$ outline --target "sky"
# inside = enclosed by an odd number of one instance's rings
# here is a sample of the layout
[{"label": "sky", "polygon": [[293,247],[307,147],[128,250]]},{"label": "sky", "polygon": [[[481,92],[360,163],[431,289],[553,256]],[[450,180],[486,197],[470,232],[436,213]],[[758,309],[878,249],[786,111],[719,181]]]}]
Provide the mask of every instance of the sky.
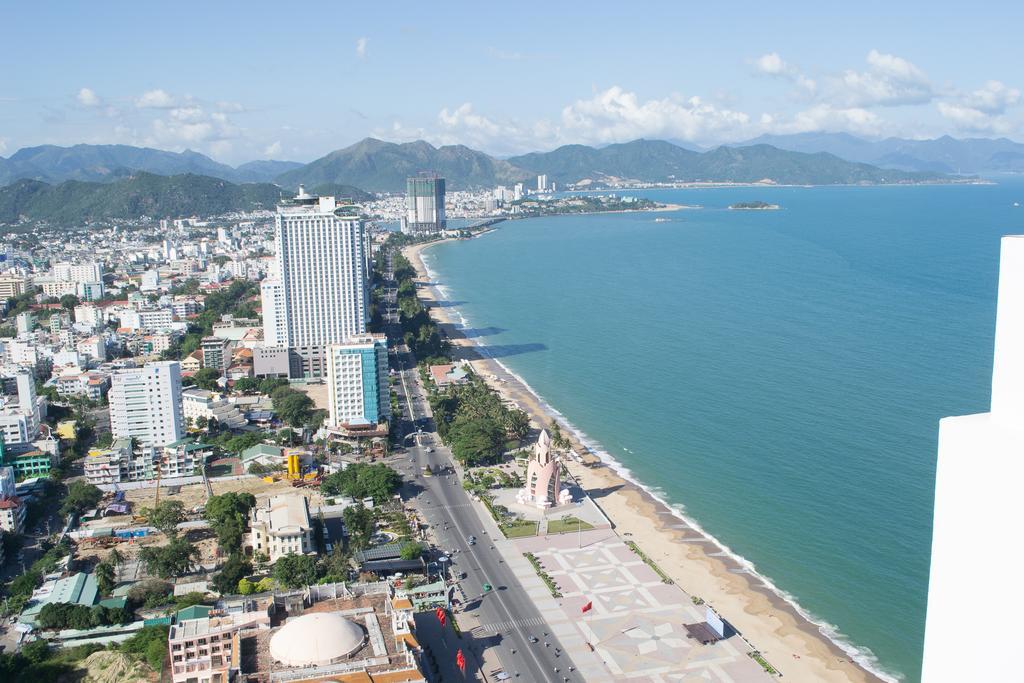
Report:
[{"label": "sky", "polygon": [[0,157],[37,144],[122,143],[179,151],[190,148],[231,164],[270,158],[306,162],[370,136],[397,142],[423,139],[434,144],[464,144],[502,157],[571,143],[600,145],[646,137],[710,146],[760,136],[815,131],[848,132],[865,137],[1007,137],[1024,142],[1024,41],[1020,40],[1024,2],[896,2],[642,2],[343,2],[267,3],[257,2],[5,2],[0,8]]}]

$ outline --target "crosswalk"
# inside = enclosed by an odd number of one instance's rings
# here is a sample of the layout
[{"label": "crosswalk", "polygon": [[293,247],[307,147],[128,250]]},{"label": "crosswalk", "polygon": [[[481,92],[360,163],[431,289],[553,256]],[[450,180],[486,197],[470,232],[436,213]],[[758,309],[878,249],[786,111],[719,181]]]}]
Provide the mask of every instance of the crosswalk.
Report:
[{"label": "crosswalk", "polygon": [[483,624],[478,626],[472,630],[474,635],[486,633],[497,633],[502,631],[541,627],[546,624],[545,620],[540,617],[532,617],[530,618],[518,619],[488,624]]}]

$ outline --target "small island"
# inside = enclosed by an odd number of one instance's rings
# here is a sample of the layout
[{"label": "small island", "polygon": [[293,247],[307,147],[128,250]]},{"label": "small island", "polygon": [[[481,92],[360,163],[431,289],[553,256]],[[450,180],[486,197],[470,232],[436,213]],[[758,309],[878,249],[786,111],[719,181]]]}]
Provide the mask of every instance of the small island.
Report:
[{"label": "small island", "polygon": [[780,205],[759,201],[754,201],[752,202],[741,202],[733,204],[728,207],[731,210],[776,210],[780,209]]}]

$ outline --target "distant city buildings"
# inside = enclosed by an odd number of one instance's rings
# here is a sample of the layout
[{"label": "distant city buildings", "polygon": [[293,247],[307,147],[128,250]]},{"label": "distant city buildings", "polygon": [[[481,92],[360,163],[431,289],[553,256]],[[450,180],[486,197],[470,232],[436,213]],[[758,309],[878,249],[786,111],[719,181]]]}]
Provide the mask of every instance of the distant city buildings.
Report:
[{"label": "distant city buildings", "polygon": [[327,345],[338,343],[365,332],[369,306],[367,258],[363,224],[357,207],[338,203],[334,197],[319,197],[307,194],[301,186],[298,195],[278,207],[275,230],[275,244],[277,252],[277,276],[262,285],[265,344],[289,349],[290,374],[294,377],[323,377],[326,368],[325,351]]},{"label": "distant city buildings", "polygon": [[[933,531],[922,679],[923,683],[938,683],[957,680],[986,681],[1009,680],[1019,668],[1020,613],[1024,612],[1024,593],[1016,589],[1024,546],[1019,527],[1021,516],[1020,493],[1024,478],[1024,236],[1007,236],[1002,239],[990,412],[943,418],[939,428]],[[985,558],[982,567],[971,548],[984,548]]]},{"label": "distant city buildings", "polygon": [[390,416],[390,395],[388,379],[387,341],[383,335],[366,335],[352,338],[346,343],[328,346],[327,355],[327,373],[329,424],[333,426],[374,425],[386,421]]},{"label": "distant city buildings", "polygon": [[446,229],[447,225],[445,205],[445,179],[433,174],[425,174],[407,178],[406,207],[406,214],[402,227],[402,231],[410,234],[431,233],[436,233]]},{"label": "distant city buildings", "polygon": [[175,361],[152,362],[143,367],[120,370],[113,375],[109,397],[111,430],[115,438],[136,439],[140,444],[150,446],[162,446],[180,440],[184,433],[184,420],[182,414],[182,389],[180,364]]},{"label": "distant city buildings", "polygon": [[545,174],[541,174],[537,176],[537,191],[541,193],[548,191],[548,176]]}]

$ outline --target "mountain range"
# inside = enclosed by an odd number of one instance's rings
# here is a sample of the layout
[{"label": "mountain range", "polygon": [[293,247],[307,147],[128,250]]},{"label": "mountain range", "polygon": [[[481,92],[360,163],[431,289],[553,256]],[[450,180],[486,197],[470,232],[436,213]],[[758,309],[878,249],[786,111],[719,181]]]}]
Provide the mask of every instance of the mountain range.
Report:
[{"label": "mountain range", "polygon": [[71,180],[95,182],[112,182],[140,171],[161,175],[196,174],[218,178],[235,183],[250,182],[269,182],[284,172],[303,166],[297,162],[279,161],[254,161],[234,167],[219,163],[202,154],[189,150],[180,153],[125,145],[99,145],[80,144],[69,147],[51,145],[23,148],[7,159],[0,157],[0,185],[5,185],[20,179],[34,179],[50,184]]},{"label": "mountain range", "polygon": [[[364,202],[360,189],[372,192],[404,192],[407,177],[427,170],[445,177],[450,190],[485,188],[522,182],[532,186],[538,173],[563,186],[581,183],[593,187],[620,181],[661,182],[679,181],[748,182],[768,180],[783,184],[881,183],[937,180],[950,170],[930,160],[942,157],[938,151],[926,157],[927,145],[916,145],[918,157],[907,159],[911,147],[876,148],[873,143],[849,136],[791,136],[699,151],[666,141],[643,139],[600,147],[565,145],[549,152],[537,152],[501,159],[462,145],[434,146],[426,142],[393,143],[369,138],[305,164],[281,161],[255,161],[232,168],[194,151],[176,152],[119,145],[42,146],[22,149],[7,159],[0,158],[0,185],[27,178],[55,185],[68,180],[92,182],[115,182],[142,172],[163,175],[195,174],[217,178],[234,183],[273,182],[291,191],[301,183],[308,187],[347,185],[346,194]],[[990,151],[976,151],[973,158],[1001,159],[1008,164],[1015,152],[1000,141],[983,141],[993,144]],[[877,157],[886,162],[887,171],[863,159]],[[981,140],[965,146],[981,150]],[[941,139],[931,143],[947,144]]]},{"label": "mountain range", "polygon": [[270,183],[234,184],[219,178],[192,174],[166,176],[140,172],[114,182],[100,183],[71,180],[55,185],[32,179],[21,179],[0,189],[0,224],[16,224],[22,220],[43,221],[56,225],[71,226],[94,221],[135,219],[144,216],[154,218],[215,215],[235,211],[273,208],[282,198],[282,188]]},{"label": "mountain range", "polygon": [[808,153],[827,152],[847,160],[870,164],[884,168],[912,171],[923,171],[948,174],[974,174],[983,173],[1024,172],[1024,145],[1005,138],[990,139],[986,138],[957,139],[947,136],[934,139],[914,140],[899,138],[888,138],[881,140],[868,140],[845,133],[802,133],[791,135],[764,135],[735,146],[767,144],[780,149]]}]

